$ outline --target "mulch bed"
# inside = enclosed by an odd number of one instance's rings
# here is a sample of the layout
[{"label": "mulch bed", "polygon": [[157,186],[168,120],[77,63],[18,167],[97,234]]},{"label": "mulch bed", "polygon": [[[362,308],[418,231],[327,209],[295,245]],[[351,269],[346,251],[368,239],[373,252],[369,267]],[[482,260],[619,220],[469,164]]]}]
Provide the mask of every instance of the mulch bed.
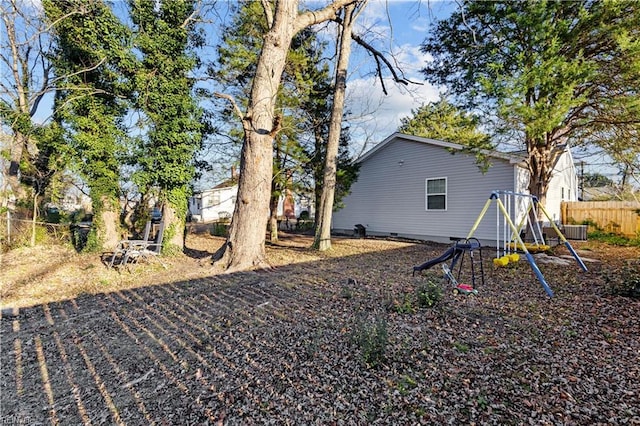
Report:
[{"label": "mulch bed", "polygon": [[590,272],[584,273],[577,266],[539,265],[557,295],[550,300],[525,262],[511,268],[494,269],[487,258],[486,279],[477,296],[453,295],[445,283],[442,301],[432,308],[420,308],[412,299],[415,289],[437,275],[411,276],[411,267],[442,253],[444,245],[400,244],[394,249],[281,266],[269,271],[221,275],[93,295],[21,309],[16,317],[4,312],[1,322],[1,424],[118,424],[199,425],[302,424],[640,424],[640,301],[610,294],[612,276],[622,269],[627,259],[589,263]]}]

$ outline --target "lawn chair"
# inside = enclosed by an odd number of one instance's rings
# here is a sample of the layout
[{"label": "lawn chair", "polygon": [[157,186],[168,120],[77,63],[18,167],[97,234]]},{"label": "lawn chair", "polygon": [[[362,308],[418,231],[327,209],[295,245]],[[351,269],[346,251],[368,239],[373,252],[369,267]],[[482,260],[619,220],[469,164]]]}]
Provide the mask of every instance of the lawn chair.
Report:
[{"label": "lawn chair", "polygon": [[107,266],[111,268],[122,263],[123,258],[126,253],[131,247],[144,244],[149,241],[149,237],[151,229],[152,223],[151,221],[148,221],[145,226],[142,239],[126,240],[121,240],[116,247],[110,260]]},{"label": "lawn chair", "polygon": [[[122,240],[116,249],[108,266],[113,267],[128,266],[129,263],[137,263],[140,259],[144,259],[148,260],[152,258],[157,258],[161,251],[164,231],[164,222],[161,221],[154,240],[148,240],[151,228],[151,222],[147,222],[145,229],[145,238],[140,240]],[[167,267],[158,259],[162,266]]]}]

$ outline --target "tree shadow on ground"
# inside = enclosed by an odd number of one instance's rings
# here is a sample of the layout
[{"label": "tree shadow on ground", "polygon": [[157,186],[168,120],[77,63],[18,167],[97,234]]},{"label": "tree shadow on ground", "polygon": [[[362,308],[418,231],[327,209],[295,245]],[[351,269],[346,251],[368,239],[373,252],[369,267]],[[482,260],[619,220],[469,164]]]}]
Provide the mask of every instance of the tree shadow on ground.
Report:
[{"label": "tree shadow on ground", "polygon": [[[614,299],[603,305],[600,297],[585,294],[574,271],[562,272],[571,285],[560,286],[552,304],[531,277],[519,276],[530,283],[505,292],[503,281],[491,280],[478,297],[456,297],[446,292],[437,307],[404,312],[388,309],[388,294],[407,295],[426,277],[411,277],[412,267],[441,253],[442,245],[413,245],[395,249],[291,265],[271,271],[228,274],[94,295],[22,309],[17,316],[2,314],[1,331],[2,390],[0,401],[3,422],[81,424],[97,423],[130,424],[328,424],[341,421],[347,424],[484,423],[527,422],[534,411],[539,420],[583,423],[633,420],[640,416],[638,405],[628,404],[628,395],[639,393],[637,354],[640,345],[631,331],[640,307]],[[607,338],[602,330],[609,332],[609,347],[592,366],[587,362]],[[378,365],[367,364],[363,353],[380,350]],[[379,340],[383,346],[368,346],[360,336]],[[603,398],[592,397],[595,388]]]}]

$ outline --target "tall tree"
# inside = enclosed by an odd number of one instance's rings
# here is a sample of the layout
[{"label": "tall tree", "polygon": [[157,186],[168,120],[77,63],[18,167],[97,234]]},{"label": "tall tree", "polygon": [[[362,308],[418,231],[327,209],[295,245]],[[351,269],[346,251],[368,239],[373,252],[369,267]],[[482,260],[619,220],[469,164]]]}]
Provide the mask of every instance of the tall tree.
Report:
[{"label": "tall tree", "polygon": [[265,257],[265,233],[268,217],[270,189],[272,175],[272,153],[273,139],[280,129],[281,118],[276,113],[276,96],[279,89],[289,47],[295,34],[312,25],[336,18],[340,8],[352,3],[357,0],[335,0],[323,9],[305,11],[298,13],[298,0],[272,2],[263,0],[264,10],[268,31],[264,34],[263,43],[252,84],[250,98],[246,113],[239,112],[243,118],[244,141],[241,153],[238,195],[228,239],[213,257],[229,271],[240,270],[268,266]]},{"label": "tall tree", "polygon": [[463,145],[467,151],[475,155],[477,163],[481,169],[485,169],[489,166],[487,157],[484,150],[490,150],[494,148],[488,135],[479,130],[479,117],[468,113],[449,102],[445,96],[441,96],[439,100],[422,106],[412,111],[412,116],[402,118],[398,131],[407,134],[435,139]]},{"label": "tall tree", "polygon": [[[120,237],[119,226],[120,207],[119,202],[119,162],[118,155],[124,143],[125,131],[122,121],[130,105],[127,101],[130,91],[126,73],[131,73],[133,60],[129,44],[130,34],[127,27],[119,20],[103,0],[75,0],[63,2],[45,0],[43,5],[50,22],[57,22],[54,28],[57,45],[53,62],[55,73],[61,78],[54,105],[56,119],[62,122],[68,133],[67,140],[73,152],[76,168],[89,187],[93,206],[94,220],[87,249],[94,250],[110,249],[116,246]],[[83,10],[82,14],[76,14],[72,20],[68,17],[76,10]]]},{"label": "tall tree", "polygon": [[[0,60],[3,65],[3,71],[0,75],[0,121],[11,130],[11,138],[1,155],[7,159],[6,166],[2,171],[7,190],[19,199],[27,196],[19,176],[29,176],[27,170],[33,167],[38,151],[38,142],[35,130],[37,123],[34,117],[47,107],[41,102],[46,95],[54,93],[60,74],[57,78],[53,75],[50,61],[53,42],[50,33],[53,23],[47,21],[41,10],[31,2],[18,0],[0,1],[0,12],[2,23],[0,38]],[[59,19],[81,15],[86,12],[81,9],[75,9]],[[3,197],[9,198],[9,194],[2,194]]]},{"label": "tall tree", "polygon": [[[281,198],[287,196],[295,186],[294,178],[305,163],[309,160],[301,146],[307,132],[307,115],[302,111],[316,94],[312,90],[315,83],[312,77],[318,76],[316,71],[320,65],[323,44],[318,42],[316,34],[307,28],[295,35],[288,53],[286,63],[283,71],[282,84],[276,98],[276,109],[281,117],[281,130],[273,139],[273,173],[269,206],[270,213],[268,227],[271,242],[278,241],[278,212],[277,207]],[[253,1],[243,1],[238,4],[234,19],[223,31],[223,40],[218,49],[219,57],[218,64],[213,73],[225,88],[225,93],[232,96],[245,108],[248,102],[251,78],[254,74],[263,34],[267,28],[261,3]],[[233,128],[228,131],[231,138],[242,137]],[[233,111],[226,107],[222,114],[229,117]]]},{"label": "tall tree", "polygon": [[196,0],[179,1],[165,0],[130,0],[130,14],[136,30],[134,43],[141,56],[135,84],[137,92],[136,106],[142,115],[141,123],[144,133],[139,139],[141,144],[137,151],[138,170],[135,177],[136,184],[145,190],[154,187],[158,188],[159,201],[163,206],[163,218],[166,228],[164,250],[182,250],[184,246],[184,230],[187,212],[187,199],[191,192],[190,184],[195,174],[195,155],[202,143],[202,132],[201,113],[193,93],[194,81],[190,74],[199,63],[191,48],[202,41],[195,33]]},{"label": "tall tree", "polygon": [[334,205],[336,187],[337,163],[342,125],[342,119],[346,87],[347,73],[351,50],[351,36],[357,15],[366,7],[367,0],[363,0],[348,5],[342,10],[341,20],[341,31],[338,45],[339,49],[333,99],[324,167],[322,193],[319,208],[316,215],[316,229],[313,247],[321,251],[331,249],[331,222]]},{"label": "tall tree", "polygon": [[[445,85],[458,96],[457,100],[470,108],[481,106],[497,119],[501,128],[515,130],[528,153],[527,163],[530,173],[529,191],[544,202],[554,165],[568,142],[579,143],[596,124],[610,128],[638,122],[638,90],[640,54],[640,4],[632,1],[550,1],[466,2],[447,19],[440,21],[422,45],[422,50],[434,57],[423,71],[428,80]],[[621,116],[611,116],[608,112],[623,106],[628,112]]]}]

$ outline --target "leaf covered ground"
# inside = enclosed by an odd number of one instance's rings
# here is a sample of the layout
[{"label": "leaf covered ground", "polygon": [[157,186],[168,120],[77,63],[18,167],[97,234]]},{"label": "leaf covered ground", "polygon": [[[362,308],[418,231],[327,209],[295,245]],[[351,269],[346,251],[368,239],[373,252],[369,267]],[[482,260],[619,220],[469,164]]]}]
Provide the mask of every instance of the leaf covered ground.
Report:
[{"label": "leaf covered ground", "polygon": [[[478,296],[455,295],[435,270],[412,277],[412,267],[443,253],[447,245],[368,239],[336,238],[334,251],[323,255],[310,250],[308,237],[288,236],[279,244],[267,247],[273,270],[221,275],[210,268],[207,258],[223,242],[213,237],[189,235],[186,255],[153,263],[118,272],[106,269],[97,256],[50,248],[15,251],[2,256],[2,294],[0,420],[17,424],[230,424],[640,424],[640,300],[619,295],[619,288],[640,277],[638,248],[620,248],[586,242],[576,244],[590,271],[584,272],[573,263],[538,263],[556,297],[549,299],[526,262],[495,270],[490,249],[484,249],[485,284],[478,284]],[[442,299],[431,308],[423,305],[415,291],[433,282],[442,290]],[[552,260],[568,254],[565,248],[555,248]]]}]

